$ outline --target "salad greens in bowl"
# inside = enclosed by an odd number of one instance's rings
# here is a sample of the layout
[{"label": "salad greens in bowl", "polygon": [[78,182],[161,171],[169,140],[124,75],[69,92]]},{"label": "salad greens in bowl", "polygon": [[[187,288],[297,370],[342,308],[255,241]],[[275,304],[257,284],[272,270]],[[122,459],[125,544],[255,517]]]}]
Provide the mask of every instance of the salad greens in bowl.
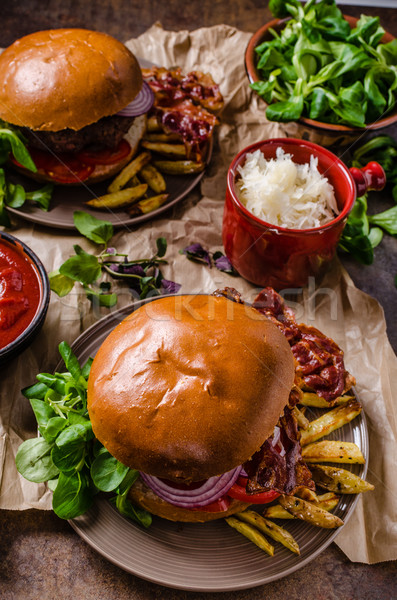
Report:
[{"label": "salad greens in bowl", "polygon": [[297,0],[270,0],[269,7],[276,19],[262,26],[251,38],[245,53],[245,65],[252,89],[268,104],[266,115],[269,120],[283,123],[296,122],[308,131],[340,138],[344,136],[348,142],[368,129],[381,129],[397,121],[397,110],[395,106],[397,95],[397,40],[380,26],[379,17],[362,16],[358,19],[343,15],[334,0],[308,0],[304,6]]}]

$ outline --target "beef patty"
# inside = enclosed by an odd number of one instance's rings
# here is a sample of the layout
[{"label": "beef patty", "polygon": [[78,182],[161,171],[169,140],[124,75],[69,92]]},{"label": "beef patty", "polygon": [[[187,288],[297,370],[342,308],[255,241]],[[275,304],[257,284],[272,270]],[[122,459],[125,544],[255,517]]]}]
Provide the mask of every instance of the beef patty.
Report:
[{"label": "beef patty", "polygon": [[87,146],[91,146],[98,149],[105,148],[113,149],[116,148],[133,123],[135,117],[125,117],[114,115],[103,118],[77,131],[70,129],[64,129],[56,132],[46,131],[34,131],[27,128],[21,128],[22,133],[27,139],[29,145],[41,150],[48,150],[55,153],[70,152],[78,152]]}]

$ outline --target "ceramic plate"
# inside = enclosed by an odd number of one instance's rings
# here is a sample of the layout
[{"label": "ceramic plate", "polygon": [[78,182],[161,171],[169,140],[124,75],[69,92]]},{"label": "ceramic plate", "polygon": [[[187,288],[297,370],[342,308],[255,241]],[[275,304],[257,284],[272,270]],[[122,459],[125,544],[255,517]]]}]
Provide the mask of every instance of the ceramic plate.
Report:
[{"label": "ceramic plate", "polygon": [[[167,190],[169,197],[166,203],[159,208],[147,214],[132,218],[124,209],[114,210],[100,210],[89,207],[84,203],[92,198],[105,194],[109,181],[88,186],[84,185],[78,186],[55,186],[49,212],[45,212],[36,206],[28,203],[19,208],[6,207],[10,212],[31,222],[50,227],[71,230],[75,229],[73,221],[73,212],[77,210],[83,210],[100,219],[105,219],[109,221],[116,227],[134,226],[157,217],[182,200],[199,182],[204,175],[204,171],[198,174],[174,176],[165,174]],[[21,175],[12,175],[13,181],[21,183],[27,189],[32,189],[31,181]],[[152,66],[150,62],[139,58],[140,65],[144,68]],[[210,160],[212,152],[212,140],[207,155],[207,165]],[[34,188],[37,189],[37,183]]]},{"label": "ceramic plate", "polygon": [[[301,550],[300,556],[295,555],[274,541],[275,551],[273,558],[267,555],[221,520],[204,524],[187,524],[171,522],[154,517],[152,525],[147,531],[120,515],[105,497],[97,497],[93,506],[84,516],[71,520],[71,525],[84,540],[107,559],[128,572],[147,580],[169,587],[192,591],[211,592],[238,590],[260,585],[282,578],[309,563],[333,541],[339,530],[329,530],[312,526],[302,521],[279,521],[295,538]],[[127,307],[100,320],[79,337],[72,346],[81,363],[95,354],[102,342],[120,321],[147,300]],[[364,414],[328,437],[355,442],[361,449],[365,457],[368,458],[368,434]],[[352,513],[359,496],[345,495],[334,512],[346,523]],[[350,465],[351,470],[364,479],[368,468],[364,465]]]}]

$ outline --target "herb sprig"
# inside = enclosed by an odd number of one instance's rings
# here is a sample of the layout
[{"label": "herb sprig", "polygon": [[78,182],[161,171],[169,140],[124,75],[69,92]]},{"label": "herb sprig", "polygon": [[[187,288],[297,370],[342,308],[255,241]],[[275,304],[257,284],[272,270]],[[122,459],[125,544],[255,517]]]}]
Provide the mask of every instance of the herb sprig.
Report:
[{"label": "herb sprig", "polygon": [[[0,225],[10,228],[11,224],[6,208],[8,206],[15,208],[20,208],[27,200],[35,203],[44,211],[48,210],[53,188],[51,184],[46,185],[40,189],[28,192],[24,188],[21,184],[15,184],[8,180],[4,169],[0,167]],[[2,167],[8,160],[10,153],[12,153],[17,162],[27,169],[33,172],[38,171],[25,145],[25,141],[22,135],[4,122],[0,121],[0,166]]]},{"label": "herb sprig", "polygon": [[70,346],[65,342],[60,342],[59,351],[67,370],[56,374],[42,373],[37,376],[37,383],[23,390],[24,396],[29,399],[37,421],[40,436],[24,441],[19,448],[16,457],[16,466],[21,475],[30,481],[38,483],[48,482],[48,486],[53,492],[53,510],[60,518],[71,519],[85,513],[93,503],[95,495],[99,492],[113,492],[116,496],[111,499],[122,514],[134,520],[145,527],[149,527],[152,519],[150,513],[132,505],[128,497],[128,492],[138,476],[138,471],[129,468],[116,460],[94,436],[87,408],[87,381],[92,361],[90,358],[82,369]]},{"label": "herb sprig", "polygon": [[194,243],[179,251],[182,254],[186,256],[189,260],[203,264],[204,264],[211,268],[214,267],[221,271],[233,276],[239,276],[239,274],[233,266],[227,256],[226,256],[220,251],[212,252],[206,249],[199,243]]},{"label": "herb sprig", "polygon": [[[369,215],[367,211],[368,207],[368,201],[371,197],[370,193],[357,199],[348,219],[339,243],[339,247],[353,256],[360,262],[367,265],[372,264],[374,257],[374,249],[381,241],[385,232],[393,236],[397,235],[397,206],[393,206],[387,210],[376,214]],[[361,168],[371,161],[379,162],[385,171],[387,180],[386,189],[390,190],[395,202],[397,202],[397,142],[388,135],[376,136],[367,142],[359,146],[353,153],[350,166]]]},{"label": "herb sprig", "polygon": [[76,282],[80,284],[85,292],[88,299],[97,306],[113,307],[117,302],[117,293],[112,291],[112,284],[108,281],[97,282],[105,272],[114,279],[127,282],[131,290],[138,294],[141,299],[151,295],[170,294],[177,293],[181,286],[177,283],[165,279],[160,267],[168,263],[164,258],[167,248],[167,241],[162,237],[156,240],[156,251],[152,257],[130,260],[126,254],[117,252],[116,248],[108,245],[114,232],[112,223],[102,220],[82,211],[76,211],[73,216],[75,226],[82,235],[91,241],[103,247],[97,254],[88,253],[79,245],[73,245],[75,254],[69,258],[56,270],[49,273],[50,285],[52,290],[60,297],[66,296],[73,289]]}]

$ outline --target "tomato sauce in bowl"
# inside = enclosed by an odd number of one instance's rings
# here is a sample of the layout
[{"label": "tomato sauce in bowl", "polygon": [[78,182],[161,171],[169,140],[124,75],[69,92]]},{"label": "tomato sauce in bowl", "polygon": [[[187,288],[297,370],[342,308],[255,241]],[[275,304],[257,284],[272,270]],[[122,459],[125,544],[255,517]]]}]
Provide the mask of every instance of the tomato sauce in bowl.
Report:
[{"label": "tomato sauce in bowl", "polygon": [[49,287],[46,272],[40,260],[25,244],[8,234],[1,232],[0,237],[0,362],[3,363],[5,358],[10,358],[26,347],[43,323],[47,311],[49,300]]}]

